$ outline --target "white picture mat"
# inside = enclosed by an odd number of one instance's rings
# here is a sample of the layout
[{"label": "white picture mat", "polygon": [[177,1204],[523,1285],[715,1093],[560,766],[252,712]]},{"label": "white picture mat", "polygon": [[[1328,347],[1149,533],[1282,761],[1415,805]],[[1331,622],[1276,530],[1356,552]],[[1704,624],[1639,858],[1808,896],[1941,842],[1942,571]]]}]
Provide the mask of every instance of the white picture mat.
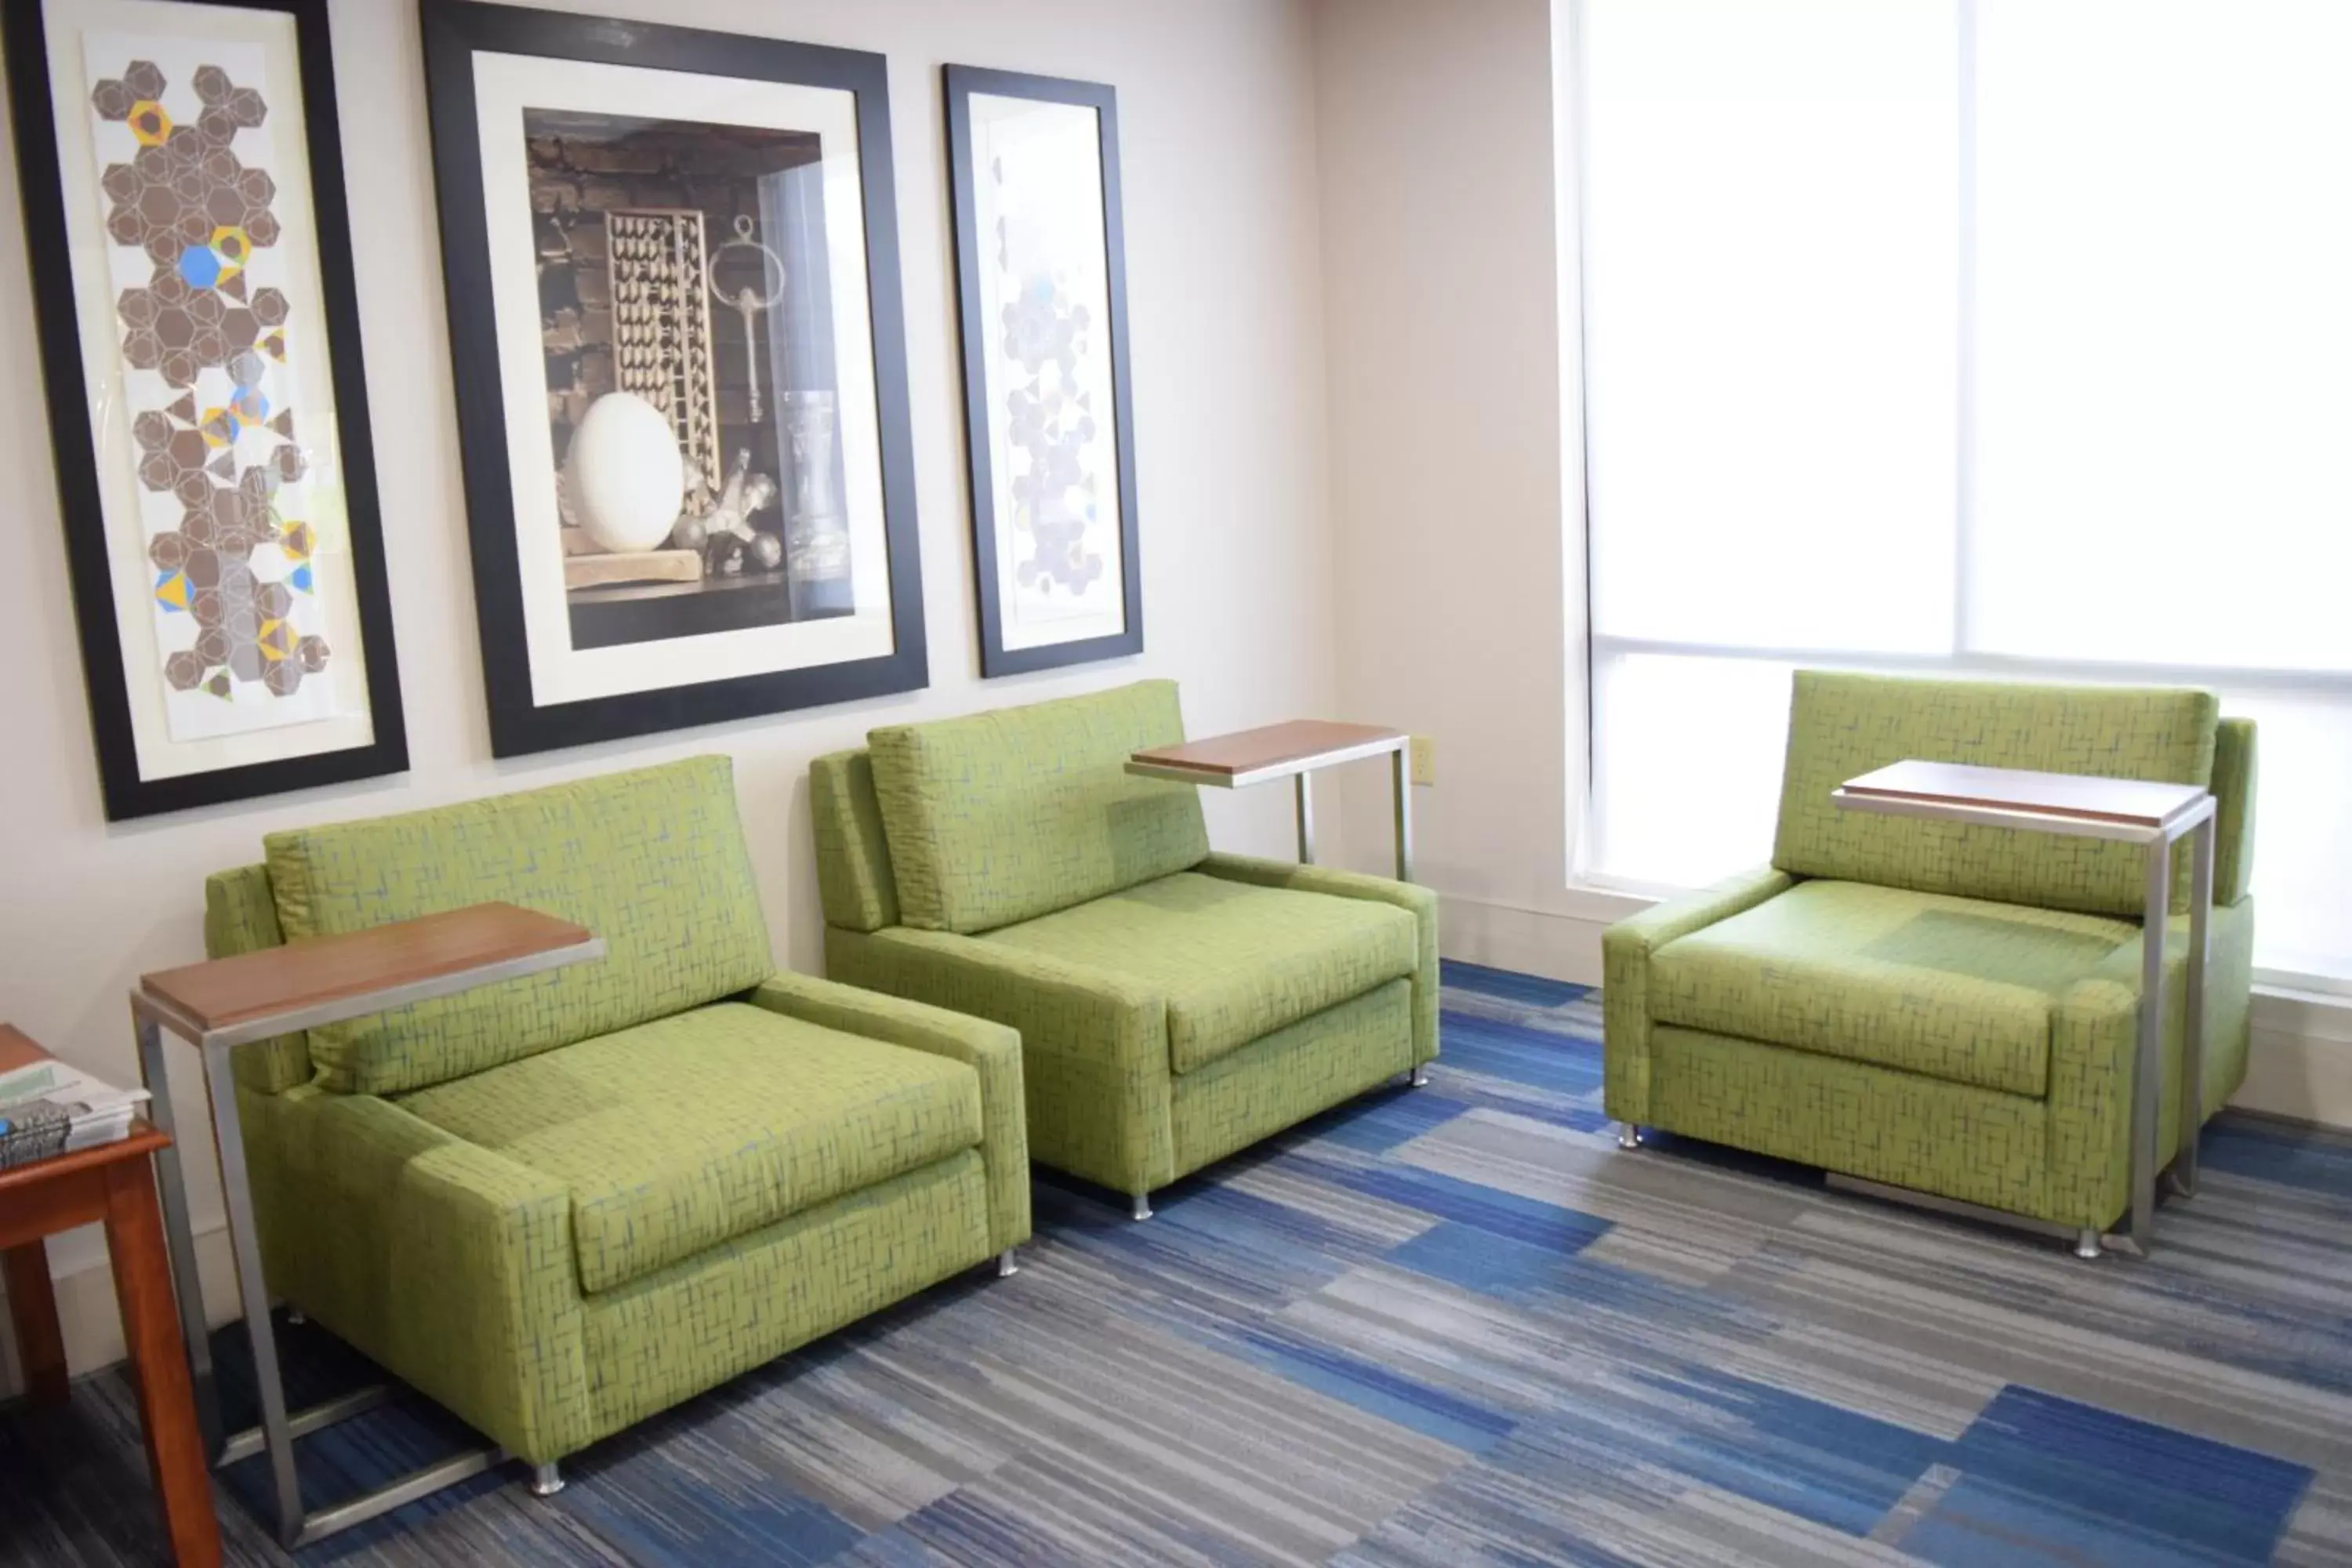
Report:
[{"label": "white picture mat", "polygon": [[[44,16],[67,235],[103,518],[65,520],[68,529],[103,526],[139,778],[144,782],[363,747],[374,741],[357,604],[331,347],[325,325],[295,18],[281,13],[152,0],[46,0]],[[255,249],[245,273],[251,285],[278,287],[287,298],[287,366],[299,370],[301,400],[294,408],[297,439],[309,459],[305,515],[319,537],[311,562],[331,660],[282,710],[264,714],[261,727],[175,741],[166,704],[174,700],[219,704],[210,694],[173,692],[162,675],[166,650],[154,623],[155,573],[146,555],[150,533],[175,522],[180,509],[169,495],[148,492],[139,479],[131,406],[156,407],[174,397],[160,374],[124,363],[112,251],[99,181],[106,164],[127,159],[123,148],[101,148],[92,135],[86,85],[138,58],[153,59],[168,77],[167,101],[187,92],[198,52],[268,100],[277,244]],[[115,58],[124,38],[153,41],[136,54]],[[128,128],[108,125],[134,152]]]},{"label": "white picture mat", "polygon": [[[982,326],[981,338],[992,488],[997,598],[1002,645],[1012,651],[1119,635],[1126,629],[1121,488],[1111,372],[1107,217],[1104,205],[1098,112],[1087,106],[975,92],[969,95]],[[1024,554],[1014,484],[1026,475],[1030,458],[1013,444],[1008,394],[1027,374],[1004,353],[1004,309],[1024,279],[1044,267],[1089,318],[1070,394],[1087,397],[1097,428],[1081,451],[1081,465],[1096,478],[1095,512],[1080,548],[1101,553],[1105,569],[1079,592],[1023,584],[1016,571]]]},{"label": "white picture mat", "polygon": [[[539,707],[887,656],[895,649],[891,614],[855,96],[848,90],[482,51],[473,57],[492,294],[533,706]],[[559,110],[813,132],[820,142],[845,488],[842,498],[850,538],[854,612],[846,616],[574,650],[564,582],[524,122],[525,110]]]}]

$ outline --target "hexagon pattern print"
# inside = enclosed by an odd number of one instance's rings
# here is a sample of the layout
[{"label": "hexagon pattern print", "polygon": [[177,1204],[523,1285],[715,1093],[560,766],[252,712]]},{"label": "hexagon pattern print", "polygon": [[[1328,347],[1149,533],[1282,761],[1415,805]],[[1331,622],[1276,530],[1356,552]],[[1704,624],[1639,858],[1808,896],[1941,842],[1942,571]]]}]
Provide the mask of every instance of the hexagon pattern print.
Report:
[{"label": "hexagon pattern print", "polygon": [[310,721],[336,711],[332,681],[318,679],[332,660],[317,581],[321,528],[338,521],[339,486],[311,483],[313,458],[295,422],[301,401],[279,266],[269,101],[260,87],[210,60],[179,72],[149,58],[105,57],[91,47],[89,97],[122,365],[167,722],[175,742]]}]

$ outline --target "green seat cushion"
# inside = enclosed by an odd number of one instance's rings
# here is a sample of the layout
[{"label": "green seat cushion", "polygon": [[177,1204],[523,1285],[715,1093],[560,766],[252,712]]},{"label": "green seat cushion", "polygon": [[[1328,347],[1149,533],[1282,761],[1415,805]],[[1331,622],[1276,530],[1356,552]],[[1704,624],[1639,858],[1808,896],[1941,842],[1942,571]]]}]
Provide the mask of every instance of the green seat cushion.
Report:
[{"label": "green seat cushion", "polygon": [[872,778],[902,921],[918,928],[974,935],[1198,865],[1210,849],[1195,786],[1129,775],[1124,766],[1133,751],[1184,738],[1174,682],[1155,679],[1093,694],[933,722],[877,728],[867,738]]},{"label": "green seat cushion", "polygon": [[[2210,692],[2181,689],[2069,687],[1892,678],[1801,670],[1795,677],[1773,866],[1796,876],[1860,881],[2011,903],[2137,918],[2145,907],[2145,852],[2137,845],[1840,809],[1831,793],[1853,778],[1905,758],[2206,785],[2213,782],[2218,703]],[[2182,855],[2175,885],[2174,913],[2185,910],[2189,857]]]},{"label": "green seat cushion", "polygon": [[431,1085],[748,990],[775,970],[740,827],[729,759],[712,756],[398,816],[267,836],[268,877],[285,939],[294,942],[498,900],[572,919],[604,940],[606,958],[310,1031],[310,1054],[325,1088],[384,1096]]},{"label": "green seat cushion", "polygon": [[2039,1098],[2047,1093],[2052,1012],[2058,996],[2139,930],[2130,921],[1850,882],[1804,881],[1756,907],[1661,946],[1651,957],[1652,1010],[1657,1021],[1900,1069],[1944,1080]]},{"label": "green seat cushion", "polygon": [[1171,1072],[1188,1073],[1259,1037],[1414,972],[1419,931],[1412,913],[1396,905],[1250,884],[1182,871],[991,933],[981,941],[1043,954],[1147,984],[1165,995]]},{"label": "green seat cushion", "polygon": [[725,1002],[599,1037],[403,1097],[397,1103],[419,1119],[546,1175],[570,1189],[581,1289],[592,1294],[636,1279],[753,1230],[981,1144],[982,1127],[979,1076],[966,1064],[816,1026],[753,1005]]}]

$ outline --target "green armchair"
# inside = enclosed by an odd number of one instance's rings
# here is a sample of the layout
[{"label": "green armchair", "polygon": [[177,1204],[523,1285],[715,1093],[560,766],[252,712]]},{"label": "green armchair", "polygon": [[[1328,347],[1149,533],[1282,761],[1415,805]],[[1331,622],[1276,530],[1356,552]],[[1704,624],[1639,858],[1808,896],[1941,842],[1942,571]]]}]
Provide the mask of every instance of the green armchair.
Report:
[{"label": "green armchair", "polygon": [[271,1290],[544,1473],[566,1454],[992,1256],[1004,1267],[1031,1227],[1019,1042],[1003,1026],[774,969],[724,758],[708,758],[393,817],[268,836],[268,863],[215,875],[206,883],[206,949],[218,957],[498,899],[576,920],[606,941],[604,960],[238,1048],[233,1063],[265,1269]]},{"label": "green armchair", "polygon": [[[1797,674],[1773,862],[1614,925],[1604,936],[1605,1104],[1629,1146],[1653,1127],[1996,1211],[2073,1234],[2087,1256],[2127,1205],[2146,853],[2131,845],[1838,810],[1830,793],[1845,780],[1906,757],[2210,785],[2219,804],[2206,994],[2202,1105],[2217,1110],[2244,1078],[2254,914],[2249,893],[2255,731],[2250,721],[2218,720],[2215,699],[2204,691],[1913,680],[1806,671]],[[2189,870],[2182,855],[2166,932],[2167,1021],[2158,1147],[2179,1147]]]},{"label": "green armchair", "polygon": [[1021,1033],[1032,1155],[1036,1161],[1130,1195],[1136,1218],[1149,1217],[1150,1191],[1402,1073],[1412,1079],[1438,1052],[1435,896],[1386,879],[1211,852],[1195,786],[1129,776],[1123,766],[1133,750],[1183,739],[1175,685],[1151,680],[1101,693],[948,721],[872,731],[868,749],[821,758],[812,767],[812,801],[831,976],[1013,1026]]}]

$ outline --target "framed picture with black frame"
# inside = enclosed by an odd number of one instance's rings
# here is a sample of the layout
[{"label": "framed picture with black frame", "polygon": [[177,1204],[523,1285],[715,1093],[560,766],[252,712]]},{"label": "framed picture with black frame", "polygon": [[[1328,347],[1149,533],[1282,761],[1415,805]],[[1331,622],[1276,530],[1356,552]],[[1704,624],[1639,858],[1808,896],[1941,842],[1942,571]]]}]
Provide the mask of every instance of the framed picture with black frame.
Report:
[{"label": "framed picture with black frame", "polygon": [[958,270],[966,424],[983,676],[1004,676],[1140,653],[1143,630],[1116,91],[1107,85],[949,64],[944,81]]},{"label": "framed picture with black frame", "polygon": [[372,454],[325,0],[26,0],[5,6],[7,77],[68,567],[106,817],[116,821],[400,772],[408,766]]},{"label": "framed picture with black frame", "polygon": [[493,752],[515,754],[904,691],[927,683],[885,61],[880,55],[751,37],[456,0],[425,0],[423,34],[474,574]]}]

